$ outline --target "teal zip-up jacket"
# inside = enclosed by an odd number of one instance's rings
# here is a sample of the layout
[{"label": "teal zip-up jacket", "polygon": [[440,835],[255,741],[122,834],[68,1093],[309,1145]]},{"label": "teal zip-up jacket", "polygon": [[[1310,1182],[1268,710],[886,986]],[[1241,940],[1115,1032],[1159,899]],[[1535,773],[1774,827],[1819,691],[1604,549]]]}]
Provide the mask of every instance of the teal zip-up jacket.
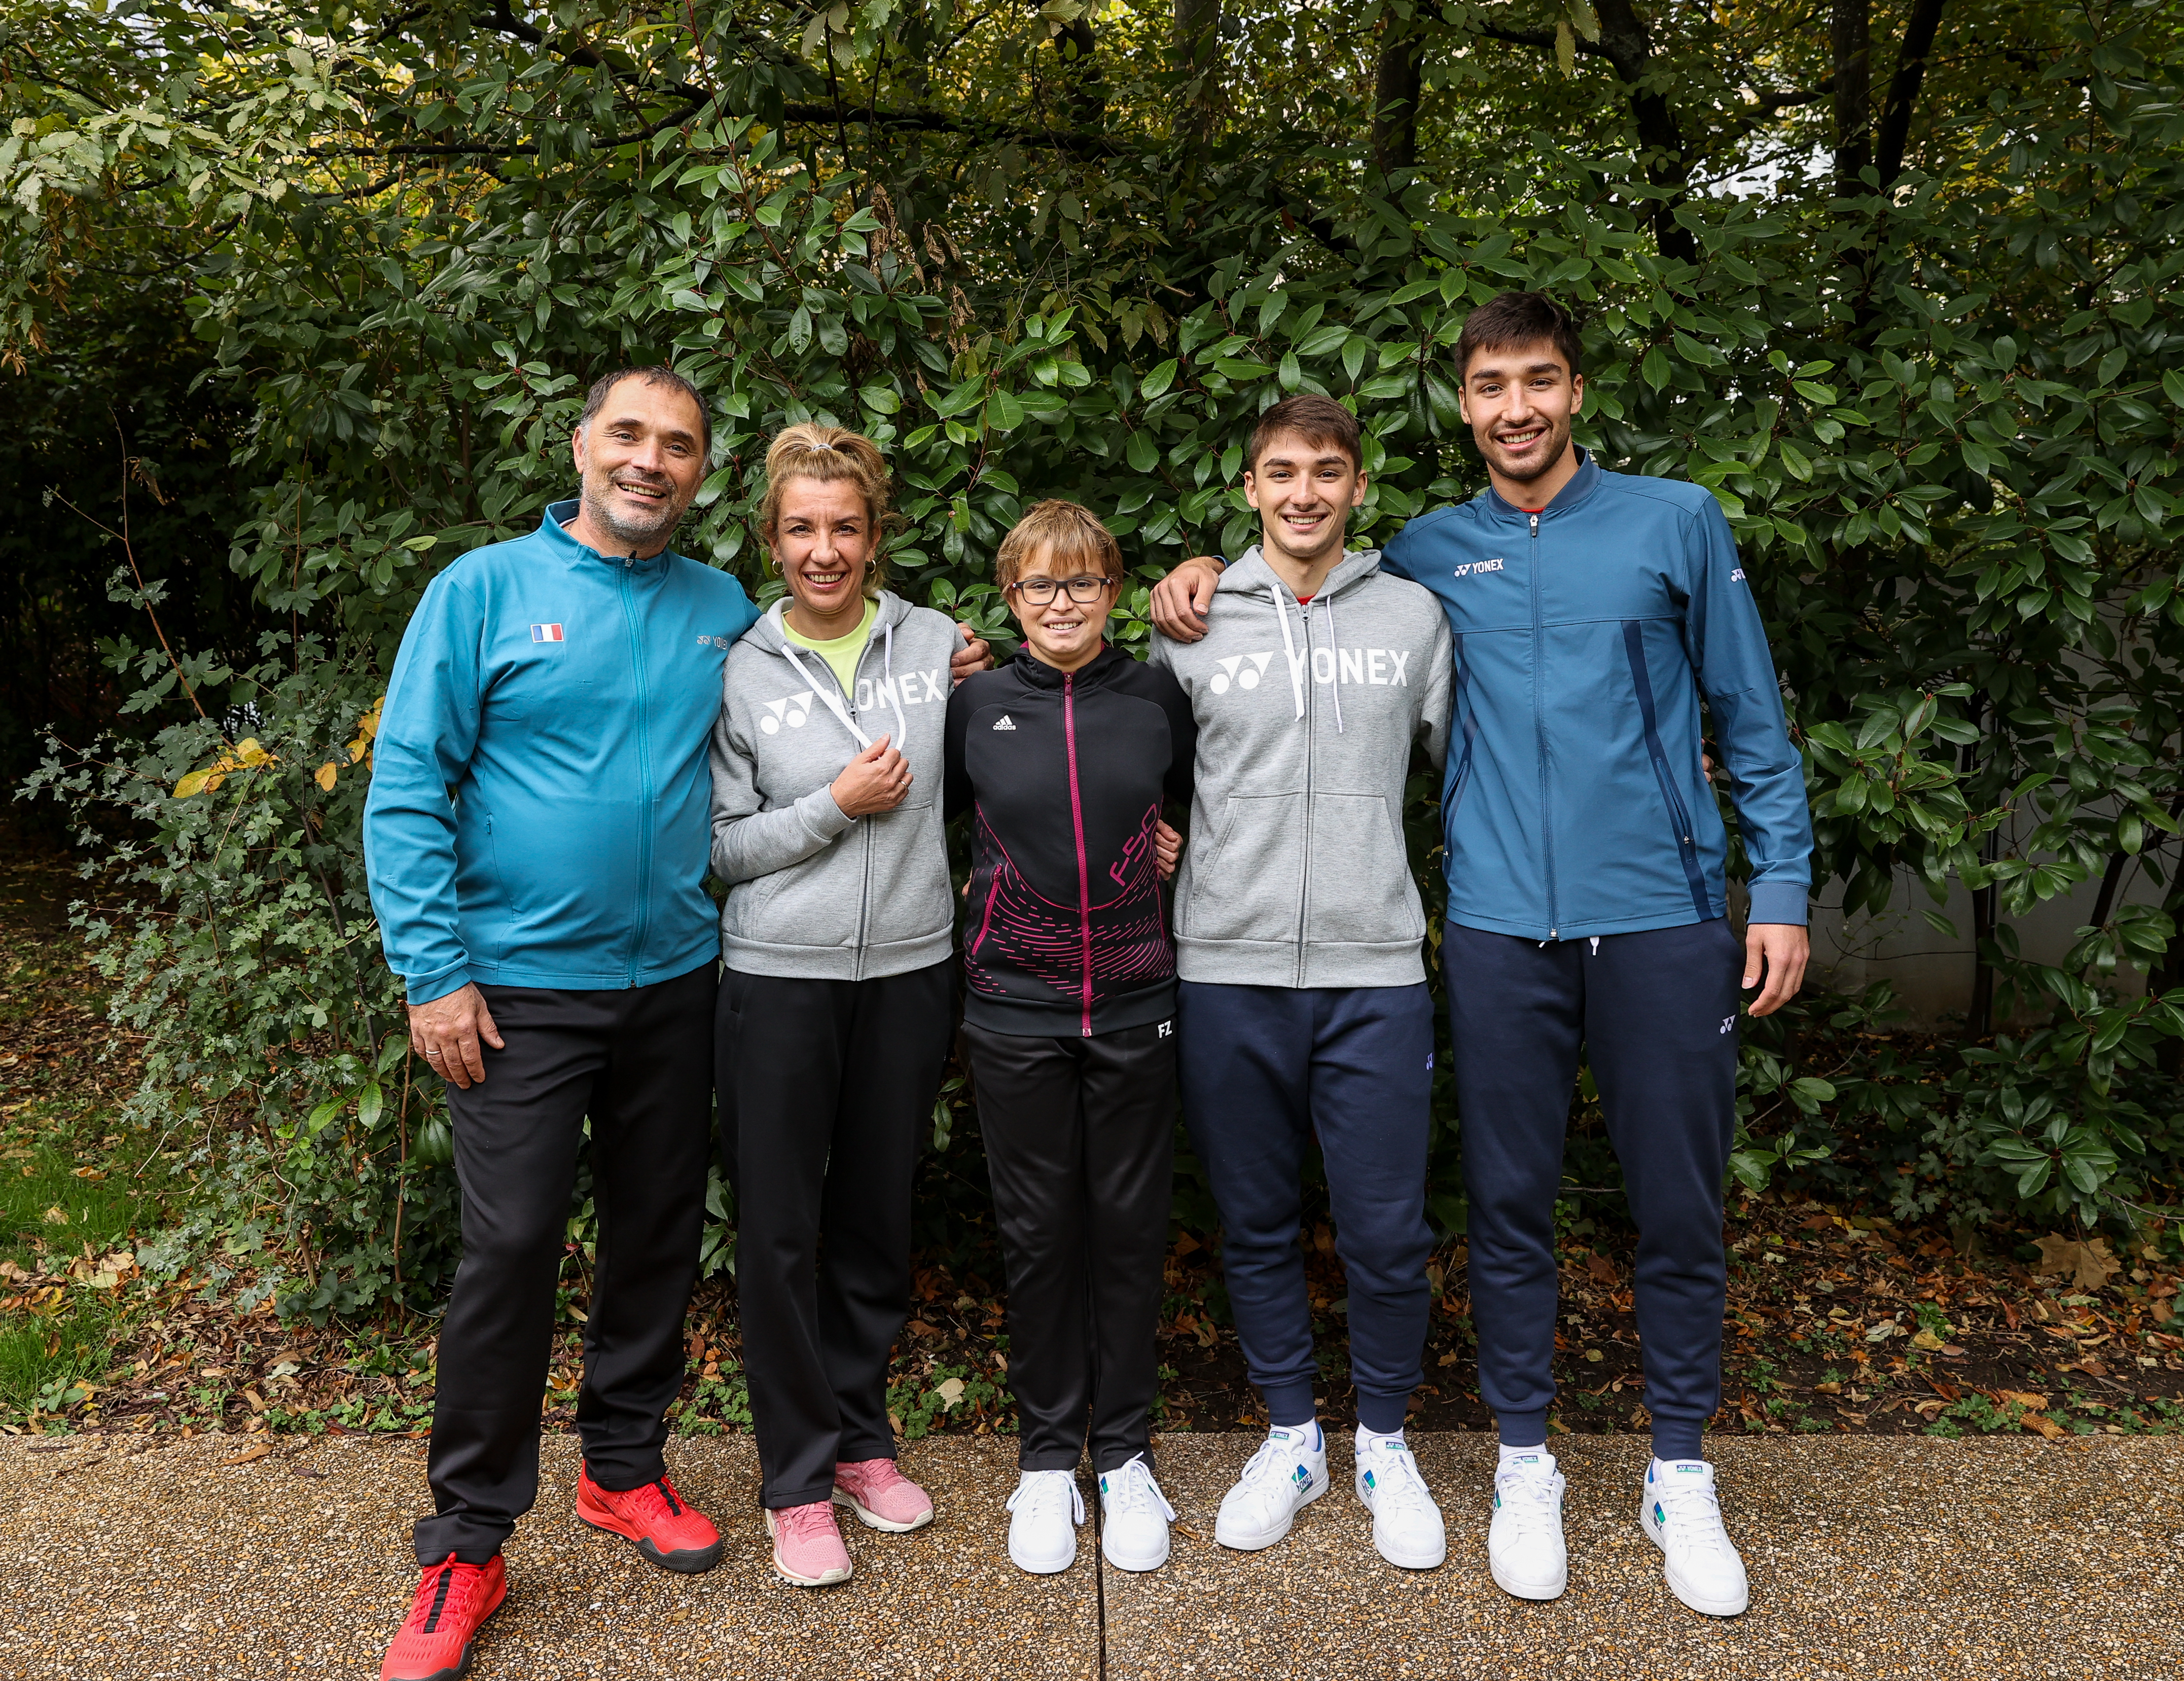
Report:
[{"label": "teal zip-up jacket", "polygon": [[405,631],[382,710],[365,818],[365,863],[384,950],[413,1005],[443,996],[471,982],[572,990],[623,989],[676,978],[718,957],[717,911],[704,889],[710,847],[708,746],[728,648],[758,615],[733,576],[671,552],[645,560],[599,554],[566,532],[577,504],[553,504],[533,534],[467,553],[430,583]]},{"label": "teal zip-up jacket", "polygon": [[1493,492],[1412,520],[1385,550],[1384,569],[1424,585],[1440,598],[1453,634],[1457,694],[1442,802],[1450,920],[1461,926],[1546,941],[1687,925],[1726,914],[1726,830],[1701,767],[1702,698],[1750,864],[1750,921],[1806,923],[1813,838],[1800,756],[1791,742],[1764,630],[1721,507],[1708,490],[1686,482],[1607,472],[1581,452],[1579,473],[1536,515],[1514,506]]}]

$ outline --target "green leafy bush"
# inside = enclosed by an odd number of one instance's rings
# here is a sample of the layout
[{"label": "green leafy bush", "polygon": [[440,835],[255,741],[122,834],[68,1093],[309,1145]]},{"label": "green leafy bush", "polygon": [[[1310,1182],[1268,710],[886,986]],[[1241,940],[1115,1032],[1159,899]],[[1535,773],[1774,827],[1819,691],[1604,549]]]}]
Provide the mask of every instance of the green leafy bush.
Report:
[{"label": "green leafy bush", "polygon": [[[1957,26],[2033,42],[2028,70],[1974,53],[1930,85],[1908,153],[1814,180],[1793,165],[1815,98],[1745,109],[1721,78],[1811,70],[1809,42],[1660,17],[1644,74],[1674,92],[1668,128],[1574,8],[1368,8],[1367,23],[1447,47],[1407,138],[1374,120],[1373,50],[1316,15],[1237,14],[1250,78],[1212,70],[1135,13],[1107,12],[1045,71],[1024,55],[1077,25],[910,8],[560,7],[550,28],[449,8],[259,6],[216,17],[162,0],[120,23],[66,8],[20,7],[0,152],[0,353],[34,354],[77,267],[106,251],[170,253],[231,404],[254,417],[231,469],[251,507],[231,557],[272,629],[254,665],[181,650],[119,649],[156,736],[58,754],[42,785],[78,803],[142,899],[86,921],[148,1056],[134,1118],[203,1138],[235,1221],[269,1207],[304,1243],[292,1300],[322,1313],[444,1277],[452,1251],[443,1124],[400,1050],[397,996],[377,960],[356,834],[370,715],[408,611],[428,578],[467,548],[528,528],[569,480],[566,440],[588,380],[616,364],[670,359],[709,393],[718,426],[713,465],[681,546],[766,588],[749,525],[766,438],[815,416],[867,430],[892,455],[907,524],[891,555],[899,588],[1000,634],[990,555],[1028,499],[1072,494],[1107,515],[1137,566],[1117,634],[1143,639],[1147,583],[1179,558],[1249,542],[1240,448],[1248,421],[1284,392],[1323,391],[1357,406],[1373,484],[1355,530],[1368,543],[1482,481],[1457,404],[1449,350],[1468,309],[1506,287],[1545,287],[1582,309],[1590,389],[1580,440],[1616,468],[1702,481],[1729,511],[1774,638],[1818,821],[1820,869],[1852,908],[1881,908],[1903,882],[1973,889],[1981,977],[1964,1052],[1874,1039],[1886,1000],[1826,1001],[1752,1038],[1736,1177],[1830,1179],[1916,1212],[2125,1216],[2176,1164],[2176,1085],[2155,1068],[2184,1026],[2175,936],[2184,602],[2177,594],[2184,47],[2159,8],[1966,8]],[[2094,879],[2098,910],[2065,966],[2022,960],[2008,919]],[[1789,123],[1754,193],[1702,192],[1703,171],[1752,166],[1766,122]],[[1456,1119],[1443,1105],[1433,1207],[1454,1223]],[[1412,829],[1422,880],[1439,868],[1423,783]],[[2025,1038],[1992,1038],[2012,1010],[2047,1021]]]}]

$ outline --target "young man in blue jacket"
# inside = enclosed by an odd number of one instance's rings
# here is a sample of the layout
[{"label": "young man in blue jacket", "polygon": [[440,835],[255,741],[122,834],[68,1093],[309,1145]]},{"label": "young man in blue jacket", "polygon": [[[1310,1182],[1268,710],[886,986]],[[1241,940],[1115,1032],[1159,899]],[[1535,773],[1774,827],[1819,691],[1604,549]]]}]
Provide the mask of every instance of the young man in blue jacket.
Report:
[{"label": "young man in blue jacket", "polygon": [[[365,858],[386,958],[406,984],[412,1044],[446,1080],[462,1203],[463,1256],[443,1327],[427,1473],[437,1510],[415,1526],[420,1576],[411,1612],[384,1656],[382,1681],[437,1681],[466,1667],[475,1632],[505,1595],[501,1545],[538,1495],[539,1413],[577,1153],[588,1116],[599,1232],[577,1416],[585,1456],[576,1503],[584,1522],[630,1539],[653,1564],[687,1573],[717,1562],[720,1537],[665,1476],[665,1415],[684,1376],[682,1324],[697,1271],[710,1143],[719,916],[704,888],[710,840],[708,750],[728,648],[758,615],[738,580],[667,548],[707,470],[710,421],[697,390],[668,369],[614,372],[593,387],[571,443],[581,494],[549,507],[535,533],[466,553],[429,584],[405,631],[384,704],[365,815]],[[975,670],[983,643],[958,657]]]},{"label": "young man in blue jacket", "polygon": [[[1558,1288],[1552,1222],[1567,1119],[1581,1046],[1596,1078],[1640,1233],[1635,1293],[1655,1447],[1639,1511],[1676,1597],[1702,1613],[1734,1616],[1748,1603],[1745,1568],[1724,1529],[1700,1432],[1719,1404],[1724,1286],[1722,1182],[1734,1132],[1740,991],[1755,1016],[1775,1010],[1802,984],[1812,839],[1800,756],[1791,743],[1760,618],[1719,504],[1702,487],[1604,471],[1570,437],[1585,394],[1579,338],[1568,314],[1541,293],[1507,293],[1474,311],[1457,346],[1465,415],[1489,470],[1490,488],[1472,502],[1414,520],[1389,547],[1384,565],[1435,593],[1453,632],[1457,713],[1441,798],[1449,889],[1444,949],[1469,1205],[1469,1273],[1483,1394],[1497,1415],[1502,1444],[1489,1550],[1495,1580],[1514,1595],[1552,1600],[1567,1584],[1560,1475],[1545,1443]],[[1730,785],[1750,871],[1748,927],[1741,945],[1726,921],[1726,835],[1702,765],[1702,702]],[[1166,580],[1155,594],[1156,621],[1187,633],[1208,566]]]}]

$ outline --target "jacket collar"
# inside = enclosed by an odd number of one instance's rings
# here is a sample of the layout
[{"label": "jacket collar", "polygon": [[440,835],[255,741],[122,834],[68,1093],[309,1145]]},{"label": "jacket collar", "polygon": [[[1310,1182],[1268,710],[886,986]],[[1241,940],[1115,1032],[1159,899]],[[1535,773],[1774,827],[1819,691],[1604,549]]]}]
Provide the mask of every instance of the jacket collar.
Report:
[{"label": "jacket collar", "polygon": [[[1579,508],[1597,493],[1605,473],[1585,449],[1574,445],[1580,462],[1578,470],[1546,505],[1540,515],[1543,520],[1562,517]],[[1490,486],[1479,498],[1496,519],[1520,523],[1529,519],[1528,512],[1503,498]]]},{"label": "jacket collar", "polygon": [[650,577],[664,574],[675,561],[682,558],[671,548],[647,559],[632,561],[628,556],[604,554],[577,541],[567,529],[577,515],[580,501],[573,498],[549,504],[543,515],[538,534],[554,553],[567,565],[589,560],[620,570],[626,567],[633,576]]},{"label": "jacket collar", "polygon": [[1072,674],[1065,673],[1037,658],[1027,647],[1019,647],[1006,666],[1022,682],[1031,687],[1057,691],[1064,686],[1065,677],[1074,675],[1080,688],[1104,682],[1118,665],[1133,658],[1117,648],[1112,642],[1107,642],[1093,659]]},{"label": "jacket collar", "polygon": [[[788,646],[783,618],[791,598],[784,593],[769,605],[747,634],[772,653]],[[882,637],[887,629],[902,623],[912,610],[911,604],[890,591],[883,590],[877,600],[877,610],[871,625],[871,635]]]},{"label": "jacket collar", "polygon": [[[1254,545],[1223,572],[1216,586],[1217,593],[1255,594],[1276,601],[1290,597],[1287,587],[1265,560],[1260,546]],[[1321,585],[1314,600],[1338,594],[1379,571],[1381,554],[1378,549],[1346,552]]]}]

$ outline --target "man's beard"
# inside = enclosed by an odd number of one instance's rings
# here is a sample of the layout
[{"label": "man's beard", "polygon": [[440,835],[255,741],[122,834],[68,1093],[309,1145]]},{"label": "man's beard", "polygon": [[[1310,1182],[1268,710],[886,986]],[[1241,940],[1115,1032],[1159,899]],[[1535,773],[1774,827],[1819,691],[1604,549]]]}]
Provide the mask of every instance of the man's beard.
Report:
[{"label": "man's beard", "polygon": [[1521,469],[1502,465],[1498,468],[1503,476],[1519,483],[1530,483],[1553,470],[1569,450],[1572,428],[1565,421],[1549,426],[1546,448],[1540,451],[1535,465]]},{"label": "man's beard", "polygon": [[682,510],[675,504],[671,489],[667,498],[660,503],[656,516],[638,523],[619,518],[601,498],[595,498],[589,482],[580,489],[581,511],[619,543],[634,546],[660,537],[678,523]]}]

